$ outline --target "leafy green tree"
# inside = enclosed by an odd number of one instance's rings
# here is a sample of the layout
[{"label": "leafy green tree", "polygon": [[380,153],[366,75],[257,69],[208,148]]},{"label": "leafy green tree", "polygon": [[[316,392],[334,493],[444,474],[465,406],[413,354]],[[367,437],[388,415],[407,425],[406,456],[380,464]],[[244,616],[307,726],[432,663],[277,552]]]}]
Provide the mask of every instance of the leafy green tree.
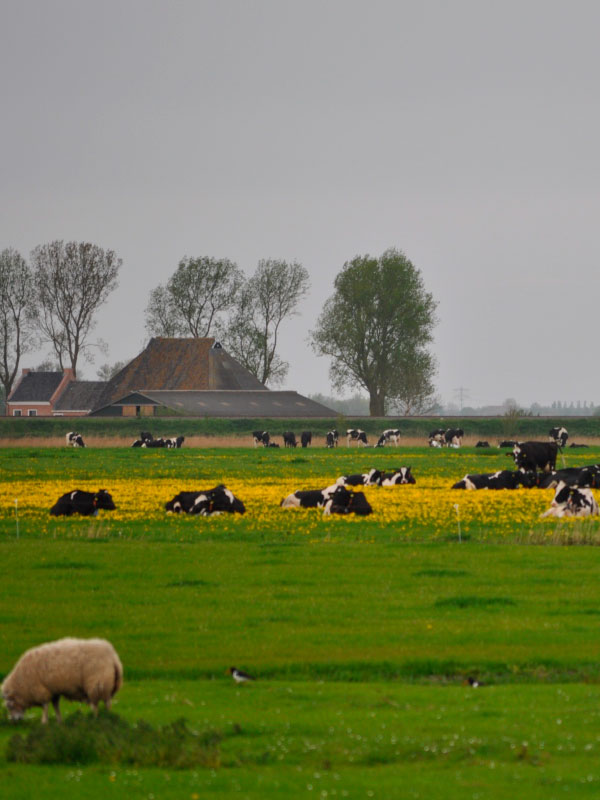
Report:
[{"label": "leafy green tree", "polygon": [[181,259],[177,268],[165,286],[160,285],[151,292],[146,312],[146,329],[150,335],[171,337],[190,336],[195,338],[208,336],[222,313],[228,311],[237,301],[237,296],[243,281],[243,275],[237,265],[227,259],[217,259],[208,257],[186,258]]},{"label": "leafy green tree", "polygon": [[313,348],[318,355],[331,357],[330,377],[335,389],[363,387],[369,393],[369,408],[371,416],[383,416],[390,399],[406,397],[407,391],[414,397],[430,394],[434,363],[427,350],[435,323],[436,303],[431,294],[425,290],[420,273],[400,250],[391,248],[378,257],[358,256],[346,263],[334,282],[334,293],[325,303],[315,329],[311,334]]},{"label": "leafy green tree", "polygon": [[33,307],[33,284],[31,271],[23,257],[14,249],[8,248],[0,252],[0,381],[5,399],[10,393],[19,370],[22,355],[32,346],[33,332],[30,322],[30,317]]},{"label": "leafy green tree", "polygon": [[54,241],[48,244],[36,247],[31,254],[34,277],[36,309],[35,320],[42,340],[49,342],[62,370],[68,363],[76,376],[79,358],[83,355],[89,357],[91,348],[101,346],[98,342],[92,343],[89,338],[95,326],[95,314],[117,285],[117,277],[122,262],[112,250],[105,250],[91,243]]},{"label": "leafy green tree", "polygon": [[308,291],[310,283],[307,270],[300,263],[269,259],[259,261],[256,271],[245,283],[238,297],[234,312],[221,332],[221,338],[228,351],[244,366],[263,383],[277,384],[283,381],[289,366],[277,353],[279,331],[284,320],[297,314],[297,305]]}]

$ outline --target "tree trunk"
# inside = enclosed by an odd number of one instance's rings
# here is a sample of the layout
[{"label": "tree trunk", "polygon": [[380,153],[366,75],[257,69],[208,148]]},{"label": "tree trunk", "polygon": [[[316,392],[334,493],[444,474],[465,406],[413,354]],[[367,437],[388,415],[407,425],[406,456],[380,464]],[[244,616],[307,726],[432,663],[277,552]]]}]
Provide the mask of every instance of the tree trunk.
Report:
[{"label": "tree trunk", "polygon": [[370,393],[369,410],[370,416],[377,417],[381,417],[385,416],[385,395],[377,390],[372,390]]}]

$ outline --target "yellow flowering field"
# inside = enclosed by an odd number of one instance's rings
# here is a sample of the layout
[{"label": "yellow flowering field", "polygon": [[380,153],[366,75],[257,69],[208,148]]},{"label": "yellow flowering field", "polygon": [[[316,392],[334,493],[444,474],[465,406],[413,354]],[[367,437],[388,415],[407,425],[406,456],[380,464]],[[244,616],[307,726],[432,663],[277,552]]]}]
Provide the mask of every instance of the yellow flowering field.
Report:
[{"label": "yellow flowering field", "polygon": [[414,485],[387,487],[365,487],[364,491],[374,511],[370,517],[342,516],[324,517],[320,509],[282,509],[279,504],[283,497],[298,488],[313,488],[327,483],[316,480],[299,484],[297,478],[233,478],[226,486],[246,505],[246,515],[223,515],[209,519],[166,514],[164,504],[178,492],[210,488],[211,482],[152,477],[131,479],[118,477],[100,483],[96,480],[79,480],[74,483],[53,477],[46,480],[38,478],[0,483],[0,520],[6,525],[18,515],[21,522],[34,521],[42,527],[40,532],[55,535],[62,529],[91,524],[92,518],[53,518],[47,513],[60,495],[75,488],[94,492],[101,488],[109,489],[117,508],[114,512],[100,511],[97,520],[118,523],[121,534],[126,534],[128,523],[141,523],[150,529],[166,525],[177,531],[183,530],[240,531],[249,532],[286,530],[293,533],[312,534],[325,529],[339,533],[358,526],[367,534],[386,529],[402,536],[422,532],[434,537],[460,535],[471,534],[488,537],[505,536],[537,524],[540,516],[549,506],[553,495],[553,490],[475,491],[453,491],[447,478],[424,477]]}]

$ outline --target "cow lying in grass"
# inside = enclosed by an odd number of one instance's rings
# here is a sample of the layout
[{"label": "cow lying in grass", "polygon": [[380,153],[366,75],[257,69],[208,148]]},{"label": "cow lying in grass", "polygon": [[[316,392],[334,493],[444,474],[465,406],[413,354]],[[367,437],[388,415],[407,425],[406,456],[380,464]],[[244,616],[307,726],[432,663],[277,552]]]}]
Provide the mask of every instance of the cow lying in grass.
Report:
[{"label": "cow lying in grass", "polygon": [[575,486],[579,488],[590,487],[600,488],[600,465],[592,465],[582,467],[566,468],[549,473],[542,476],[539,482],[539,488],[556,488],[561,481],[570,486]]},{"label": "cow lying in grass", "polygon": [[415,484],[416,480],[412,474],[410,465],[409,467],[401,467],[390,472],[381,472],[381,486],[387,486],[411,484]]},{"label": "cow lying in grass", "polygon": [[165,508],[168,513],[185,513],[204,516],[209,516],[222,513],[245,513],[245,507],[242,501],[235,497],[224,485],[221,484],[209,490],[187,491],[181,492],[165,504]]},{"label": "cow lying in grass", "polygon": [[559,518],[566,517],[576,517],[595,516],[600,514],[600,510],[597,502],[590,488],[580,488],[569,485],[561,481],[556,488],[554,497],[552,501],[550,509],[543,513],[540,518],[554,516]]},{"label": "cow lying in grass", "polygon": [[74,514],[79,514],[85,516],[96,516],[99,509],[108,510],[115,510],[116,507],[111,496],[106,490],[102,489],[95,493],[79,490],[74,490],[61,496],[50,510],[50,514],[56,516],[70,516]]},{"label": "cow lying in grass", "polygon": [[280,504],[281,508],[310,508],[323,507],[327,501],[333,499],[337,502],[344,502],[344,499],[352,493],[342,485],[335,484],[320,490],[299,490],[289,495],[282,500]]},{"label": "cow lying in grass", "polygon": [[501,470],[494,473],[482,474],[469,474],[452,486],[451,489],[463,489],[467,490],[490,489],[494,490],[507,489],[516,489],[520,487],[531,488],[537,484],[537,474],[533,471],[517,471]]},{"label": "cow lying in grass", "polygon": [[340,484],[335,484],[322,490],[299,490],[289,495],[281,501],[281,508],[323,508],[325,514],[342,514],[353,513],[361,515],[369,515],[373,510],[362,492],[353,492]]},{"label": "cow lying in grass", "polygon": [[347,486],[377,486],[381,485],[381,471],[372,468],[368,473],[358,474],[354,474],[346,476],[340,476],[336,481],[336,485]]},{"label": "cow lying in grass", "polygon": [[349,496],[341,498],[332,498],[325,503],[323,511],[324,515],[337,514],[348,514],[353,513],[359,515],[368,515],[372,513],[372,508],[368,502],[363,492],[349,492]]},{"label": "cow lying in grass", "polygon": [[67,446],[80,447],[85,448],[85,444],[83,438],[79,433],[75,432],[70,432],[66,434],[66,442]]}]

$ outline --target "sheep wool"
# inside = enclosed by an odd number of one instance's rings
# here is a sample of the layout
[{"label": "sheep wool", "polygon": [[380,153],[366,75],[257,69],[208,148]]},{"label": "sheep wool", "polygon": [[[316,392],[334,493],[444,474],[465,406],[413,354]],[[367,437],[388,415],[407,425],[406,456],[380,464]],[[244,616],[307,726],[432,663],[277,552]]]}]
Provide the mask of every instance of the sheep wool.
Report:
[{"label": "sheep wool", "polygon": [[57,719],[61,720],[59,705],[60,697],[89,704],[96,715],[101,700],[109,710],[113,697],[123,683],[123,670],[121,662],[112,644],[106,640],[97,638],[87,639],[65,638],[43,644],[28,650],[22,655],[2,685],[2,693],[8,712],[13,720],[21,719],[28,708],[38,706],[43,708],[42,722],[47,723],[49,702],[53,705]]}]

